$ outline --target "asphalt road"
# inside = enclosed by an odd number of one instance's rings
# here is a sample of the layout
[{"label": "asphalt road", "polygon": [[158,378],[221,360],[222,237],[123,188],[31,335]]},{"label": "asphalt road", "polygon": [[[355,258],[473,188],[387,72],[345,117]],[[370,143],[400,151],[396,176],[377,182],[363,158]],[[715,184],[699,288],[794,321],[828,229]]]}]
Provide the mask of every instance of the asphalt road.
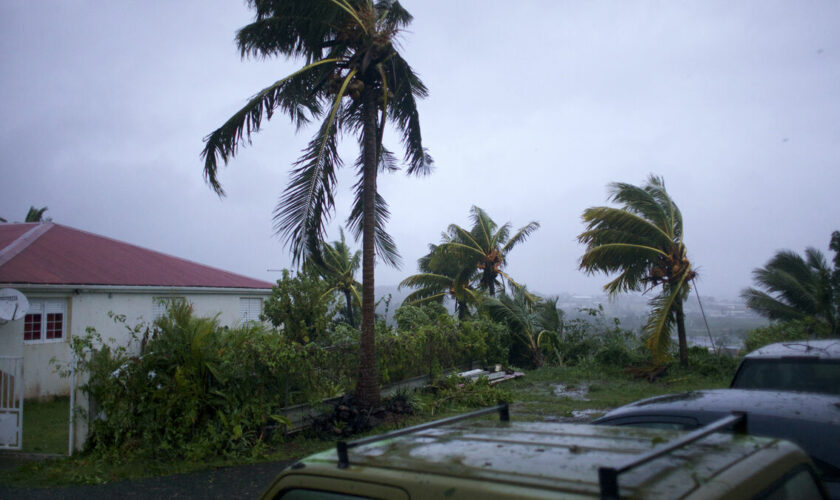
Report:
[{"label": "asphalt road", "polygon": [[241,499],[258,498],[274,477],[292,462],[283,461],[231,467],[223,467],[191,473],[123,481],[99,485],[69,486],[42,488],[19,488],[0,485],[0,499],[89,499],[93,500],[106,499],[203,499],[212,498]]}]

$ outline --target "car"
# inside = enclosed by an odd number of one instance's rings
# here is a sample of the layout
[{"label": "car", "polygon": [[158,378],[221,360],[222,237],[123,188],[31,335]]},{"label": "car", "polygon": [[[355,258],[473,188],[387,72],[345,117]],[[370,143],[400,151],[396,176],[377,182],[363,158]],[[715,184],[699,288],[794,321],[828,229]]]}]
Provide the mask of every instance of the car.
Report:
[{"label": "car", "polygon": [[734,411],[740,411],[746,413],[748,422],[746,432],[752,435],[786,439],[795,443],[808,453],[817,466],[832,498],[840,498],[840,396],[798,392],[733,389],[716,389],[665,395],[645,399],[617,408],[592,422],[597,425],[646,427],[689,430],[698,428]]},{"label": "car", "polygon": [[731,388],[744,389],[767,389],[810,392],[840,395],[840,338],[831,340],[808,340],[784,342],[767,345],[746,355],[740,364],[731,383]]},{"label": "car", "polygon": [[[447,499],[644,498],[752,498],[796,492],[796,498],[827,498],[811,461],[799,447],[786,441],[716,431],[744,423],[744,415],[728,415],[703,428],[691,432],[548,422],[510,422],[508,405],[499,406],[354,441],[337,443],[336,448],[312,455],[283,470],[263,494],[264,500],[341,499]],[[500,419],[488,420],[480,417],[498,411]]]}]

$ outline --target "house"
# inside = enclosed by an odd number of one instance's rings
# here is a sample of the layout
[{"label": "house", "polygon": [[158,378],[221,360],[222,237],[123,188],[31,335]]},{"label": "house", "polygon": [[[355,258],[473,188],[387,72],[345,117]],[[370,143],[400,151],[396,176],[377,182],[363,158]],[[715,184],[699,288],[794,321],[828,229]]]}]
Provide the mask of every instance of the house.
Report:
[{"label": "house", "polygon": [[108,312],[125,315],[128,324],[150,323],[165,311],[162,299],[181,297],[191,302],[197,315],[218,316],[221,324],[230,326],[258,319],[264,300],[270,295],[272,284],[232,273],[51,222],[41,223],[0,223],[0,288],[13,288],[24,294],[30,305],[25,318],[14,321],[0,321],[0,357],[23,357],[24,398],[41,398],[70,393],[69,381],[56,374],[52,359],[66,366],[70,358],[70,338],[85,334],[87,327],[93,327],[105,338],[113,338],[118,343],[127,344],[130,337],[125,327],[115,324]]}]

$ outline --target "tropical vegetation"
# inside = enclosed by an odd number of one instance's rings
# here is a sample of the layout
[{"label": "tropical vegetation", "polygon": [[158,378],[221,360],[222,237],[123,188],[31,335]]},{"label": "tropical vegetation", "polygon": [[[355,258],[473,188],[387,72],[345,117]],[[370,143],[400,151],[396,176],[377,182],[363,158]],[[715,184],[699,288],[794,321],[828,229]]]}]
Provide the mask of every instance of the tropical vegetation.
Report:
[{"label": "tropical vegetation", "polygon": [[218,173],[219,164],[228,162],[262,125],[263,119],[269,120],[277,110],[288,115],[299,129],[313,119],[322,120],[315,135],[292,170],[291,179],[274,212],[275,228],[289,247],[297,264],[317,250],[318,242],[324,240],[326,225],[334,209],[337,170],[344,164],[338,153],[339,134],[343,132],[357,136],[361,152],[355,162],[358,180],[354,187],[356,196],[347,223],[356,238],[362,237],[362,315],[359,372],[356,394],[361,401],[373,406],[379,398],[374,343],[374,256],[395,266],[400,259],[393,240],[384,230],[389,213],[385,200],[377,191],[377,175],[380,170],[397,170],[397,157],[382,144],[388,120],[400,133],[409,174],[420,175],[429,172],[431,160],[423,146],[416,100],[427,96],[427,89],[396,47],[397,39],[413,18],[396,0],[296,0],[292,1],[250,0],[248,4],[256,10],[255,21],[239,30],[236,39],[242,57],[266,57],[283,56],[304,59],[302,68],[260,91],[226,122],[206,137],[203,153],[205,179],[219,195],[223,194]]},{"label": "tropical vegetation", "polygon": [[783,322],[796,321],[815,321],[824,325],[830,335],[836,336],[840,335],[840,288],[838,280],[840,273],[840,232],[835,231],[832,235],[830,247],[835,253],[832,268],[822,252],[812,247],[806,248],[804,257],[790,250],[778,251],[764,266],[753,271],[753,279],[757,287],[746,288],[741,295],[749,308],[771,320]]},{"label": "tropical vegetation", "polygon": [[521,287],[505,270],[508,255],[513,248],[527,240],[530,235],[539,228],[539,222],[533,221],[520,228],[512,235],[510,222],[499,227],[483,209],[473,205],[471,212],[472,227],[468,230],[452,223],[443,234],[440,245],[429,244],[429,253],[418,260],[419,273],[408,277],[400,283],[400,287],[408,287],[416,289],[406,299],[407,303],[418,304],[430,301],[439,302],[448,297],[454,300],[457,314],[463,320],[480,305],[482,291],[494,298],[497,288],[505,290],[505,281],[513,288]]},{"label": "tropical vegetation", "polygon": [[361,251],[351,251],[346,242],[343,228],[340,232],[340,239],[330,243],[321,240],[319,250],[311,255],[309,259],[304,263],[304,267],[322,278],[328,284],[329,288],[324,294],[340,294],[345,303],[343,312],[345,320],[352,327],[356,327],[356,312],[361,306],[361,297],[359,291],[361,287],[355,277],[361,265]]},{"label": "tropical vegetation", "polygon": [[599,272],[618,275],[603,287],[611,296],[628,291],[659,292],[650,301],[652,310],[643,329],[647,345],[655,360],[660,363],[668,357],[672,326],[676,323],[679,343],[679,358],[682,365],[688,364],[688,351],[683,304],[690,290],[690,284],[696,275],[687,256],[687,250],[683,240],[683,222],[680,210],[667,192],[663,178],[651,175],[642,187],[624,183],[612,183],[609,188],[609,200],[618,203],[620,207],[600,206],[587,208],[581,217],[587,228],[577,238],[587,248],[580,261],[580,268],[588,274]]}]

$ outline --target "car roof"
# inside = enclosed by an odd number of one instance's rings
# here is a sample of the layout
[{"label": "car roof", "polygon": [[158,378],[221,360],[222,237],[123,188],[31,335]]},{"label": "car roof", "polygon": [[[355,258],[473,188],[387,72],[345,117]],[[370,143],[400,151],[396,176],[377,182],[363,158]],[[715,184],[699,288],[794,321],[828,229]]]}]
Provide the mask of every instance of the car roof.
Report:
[{"label": "car roof", "polygon": [[[686,433],[676,431],[542,422],[500,422],[472,421],[428,429],[354,448],[349,456],[349,467],[337,471],[338,452],[330,450],[311,456],[300,463],[311,474],[327,469],[331,475],[357,479],[361,473],[367,481],[376,480],[376,473],[407,472],[476,480],[565,493],[596,496],[600,494],[598,472],[600,466],[618,466]],[[778,447],[781,441],[724,433],[715,433],[621,475],[621,494],[635,497],[660,496],[675,498],[689,494],[700,485],[760,450]]]},{"label": "car roof", "polygon": [[812,340],[790,341],[771,344],[762,347],[746,355],[744,359],[762,359],[799,358],[835,359],[840,360],[840,340],[836,339],[825,339],[823,340]]},{"label": "car roof", "polygon": [[631,403],[607,413],[603,418],[625,414],[685,410],[689,412],[703,411],[717,413],[729,413],[733,411],[743,411],[751,415],[762,415],[834,424],[840,426],[840,396],[835,395],[785,391],[746,389],[715,389],[693,391],[652,397]]},{"label": "car roof", "polygon": [[747,413],[747,432],[751,434],[788,439],[796,443],[814,458],[835,468],[840,466],[840,396],[799,392],[743,389],[718,389],[716,390],[692,391],[649,398],[629,404],[611,411],[593,423],[607,425],[626,425],[635,420],[649,422],[669,422],[676,418],[693,418],[701,426],[736,410]]}]

